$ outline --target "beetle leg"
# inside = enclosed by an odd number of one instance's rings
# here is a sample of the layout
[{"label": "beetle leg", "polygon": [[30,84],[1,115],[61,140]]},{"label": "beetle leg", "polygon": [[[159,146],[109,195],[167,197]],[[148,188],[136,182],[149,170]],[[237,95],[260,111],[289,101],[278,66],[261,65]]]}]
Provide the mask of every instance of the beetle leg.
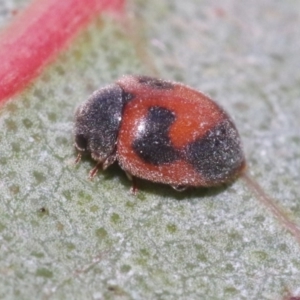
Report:
[{"label": "beetle leg", "polygon": [[102,165],[102,169],[105,170],[112,164],[115,162],[116,158],[116,154],[111,154],[113,155],[108,156],[104,161]]},{"label": "beetle leg", "polygon": [[133,181],[133,176],[131,174],[126,171],[124,171],[127,177],[130,181]]},{"label": "beetle leg", "polygon": [[125,173],[127,177],[131,182],[132,180],[132,185],[130,189],[130,192],[134,195],[136,195],[138,191],[138,189],[137,185],[136,178],[129,173],[125,171]]},{"label": "beetle leg", "polygon": [[179,192],[181,192],[185,191],[188,187],[183,185],[182,186],[180,185],[176,186],[172,186],[173,189]]},{"label": "beetle leg", "polygon": [[99,170],[102,166],[102,162],[100,162],[102,161],[98,162],[94,168],[89,172],[89,179],[91,180],[95,177]]},{"label": "beetle leg", "polygon": [[132,176],[132,185],[130,189],[130,192],[134,195],[136,196],[138,192],[137,181],[136,183],[136,178]]},{"label": "beetle leg", "polygon": [[75,163],[76,164],[77,164],[81,161],[82,155],[82,154],[83,153],[79,152],[76,158]]}]

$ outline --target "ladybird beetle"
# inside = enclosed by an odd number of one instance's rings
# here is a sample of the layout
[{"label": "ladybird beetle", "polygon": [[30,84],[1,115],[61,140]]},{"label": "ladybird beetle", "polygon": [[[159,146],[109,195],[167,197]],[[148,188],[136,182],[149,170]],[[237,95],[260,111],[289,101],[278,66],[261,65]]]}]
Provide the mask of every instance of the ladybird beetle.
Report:
[{"label": "ladybird beetle", "polygon": [[238,131],[230,118],[219,105],[202,93],[180,83],[172,82],[145,76],[136,76],[128,75],[122,77],[115,83],[94,92],[76,111],[74,132],[75,138],[75,146],[79,152],[78,161],[83,153],[90,153],[92,158],[98,162],[96,168],[91,173],[91,177],[95,174],[100,166],[105,169],[117,160],[122,169],[130,176],[137,177],[156,182],[170,185],[176,189],[187,187],[205,187],[216,186],[231,181],[241,173],[245,166],[245,160]]}]

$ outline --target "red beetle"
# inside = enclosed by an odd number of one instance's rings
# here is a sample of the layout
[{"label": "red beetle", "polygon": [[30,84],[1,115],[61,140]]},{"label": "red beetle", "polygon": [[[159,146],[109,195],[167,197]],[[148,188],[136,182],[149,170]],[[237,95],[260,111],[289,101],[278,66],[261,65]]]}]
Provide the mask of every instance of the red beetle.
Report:
[{"label": "red beetle", "polygon": [[96,91],[76,110],[75,125],[75,147],[79,150],[79,159],[82,153],[90,153],[93,159],[98,162],[97,166],[91,173],[92,177],[101,164],[104,170],[116,160],[124,171],[129,175],[160,183],[168,184],[177,189],[185,187],[203,187],[216,186],[231,181],[241,173],[245,166],[245,160],[239,135],[235,126],[230,118],[219,105],[202,93],[180,83],[172,82],[145,76],[137,76],[127,75],[119,79],[116,83]]}]

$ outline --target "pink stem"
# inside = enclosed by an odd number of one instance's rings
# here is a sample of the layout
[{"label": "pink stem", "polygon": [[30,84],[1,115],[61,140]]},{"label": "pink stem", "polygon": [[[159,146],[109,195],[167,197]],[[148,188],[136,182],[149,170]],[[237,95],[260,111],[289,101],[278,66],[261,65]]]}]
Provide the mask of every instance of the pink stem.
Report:
[{"label": "pink stem", "polygon": [[13,23],[0,34],[0,102],[24,88],[28,83],[34,79],[49,62],[55,59],[60,51],[65,48],[72,37],[94,17],[104,11],[122,12],[124,0],[34,0],[31,5],[17,16]]}]

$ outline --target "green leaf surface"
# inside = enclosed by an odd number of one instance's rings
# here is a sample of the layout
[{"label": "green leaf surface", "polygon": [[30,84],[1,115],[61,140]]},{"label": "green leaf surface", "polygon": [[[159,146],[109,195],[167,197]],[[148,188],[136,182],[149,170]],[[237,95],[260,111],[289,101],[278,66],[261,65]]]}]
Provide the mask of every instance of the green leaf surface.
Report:
[{"label": "green leaf surface", "polygon": [[[287,290],[295,294],[300,287],[300,246],[295,236],[289,233],[272,213],[253,193],[241,178],[228,187],[209,189],[193,189],[180,194],[169,187],[138,180],[139,192],[135,197],[129,191],[131,184],[116,164],[98,175],[93,181],[88,180],[88,172],[95,165],[91,159],[84,159],[77,167],[74,163],[77,154],[73,147],[72,131],[74,110],[92,91],[113,81],[124,74],[153,74],[155,69],[160,77],[183,82],[212,96],[233,116],[242,138],[251,175],[285,212],[291,221],[300,224],[300,90],[299,53],[300,1],[257,0],[249,1],[228,0],[207,1],[197,0],[149,1],[135,0],[128,5],[128,15],[132,19],[121,22],[108,18],[100,18],[79,36],[68,49],[25,91],[1,107],[0,114],[0,250],[0,298],[7,299],[268,299],[282,299]],[[3,23],[10,21],[4,8]],[[22,5],[26,1],[14,1]]]}]

